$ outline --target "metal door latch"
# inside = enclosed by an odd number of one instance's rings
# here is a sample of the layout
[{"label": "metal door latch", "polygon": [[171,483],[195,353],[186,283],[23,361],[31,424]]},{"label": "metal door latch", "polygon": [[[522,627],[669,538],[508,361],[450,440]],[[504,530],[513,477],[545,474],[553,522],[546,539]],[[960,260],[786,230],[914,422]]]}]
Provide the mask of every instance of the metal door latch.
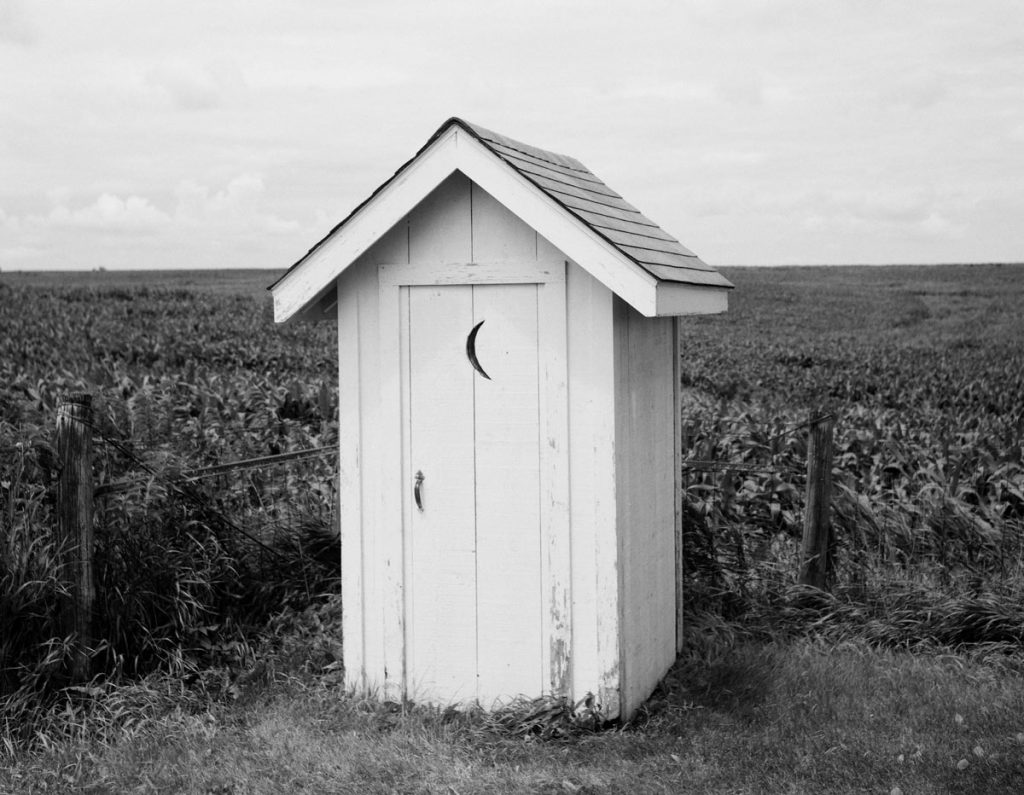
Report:
[{"label": "metal door latch", "polygon": [[423,471],[417,471],[415,476],[414,497],[418,509],[422,512],[424,509],[422,497],[422,486],[424,479]]}]

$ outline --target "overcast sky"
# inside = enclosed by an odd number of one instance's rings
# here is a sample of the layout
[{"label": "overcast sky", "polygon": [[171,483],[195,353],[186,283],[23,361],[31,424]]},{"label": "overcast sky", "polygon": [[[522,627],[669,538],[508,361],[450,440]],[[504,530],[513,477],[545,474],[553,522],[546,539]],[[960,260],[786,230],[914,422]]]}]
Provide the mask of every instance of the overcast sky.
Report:
[{"label": "overcast sky", "polygon": [[710,264],[1024,261],[1024,4],[1017,0],[952,2],[648,0],[568,2],[248,0],[241,2],[0,0],[0,269],[285,267],[293,263],[454,115],[535,145],[576,157]]}]

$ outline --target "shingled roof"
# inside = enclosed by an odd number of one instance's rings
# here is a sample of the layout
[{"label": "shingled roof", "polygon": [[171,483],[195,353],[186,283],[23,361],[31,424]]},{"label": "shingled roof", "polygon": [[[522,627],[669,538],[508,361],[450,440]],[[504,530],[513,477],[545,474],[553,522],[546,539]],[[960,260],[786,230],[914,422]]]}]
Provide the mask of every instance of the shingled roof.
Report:
[{"label": "shingled roof", "polygon": [[[494,190],[517,180],[530,186],[533,219],[523,218],[540,231],[551,222],[550,232],[566,232],[565,241],[575,243],[576,251],[545,234],[559,249],[614,289],[621,279],[619,294],[644,314],[662,314],[659,283],[677,284],[675,295],[686,286],[716,292],[730,289],[734,285],[601,180],[579,160],[521,142],[453,116],[443,124],[417,152],[271,286],[275,299],[275,315],[280,322],[289,319],[324,293],[333,279],[386,230],[379,222],[395,223],[396,208],[411,209],[410,203],[437,185],[451,167],[464,171],[474,182],[486,177],[492,183],[481,186],[501,200]],[[459,147],[454,136],[461,129],[476,144]],[[677,301],[665,300],[665,313],[676,314]],[[331,261],[329,268],[308,262],[327,256]],[[440,157],[445,164],[427,168],[422,164]],[[312,266],[316,275],[307,272],[303,266]],[[486,165],[486,161],[501,163],[501,167]],[[567,225],[578,230],[568,234]]]},{"label": "shingled roof", "polygon": [[610,187],[578,160],[523,143],[457,118],[451,118],[442,129],[453,123],[462,126],[505,162],[633,261],[658,278],[687,283],[733,287],[727,280]]}]

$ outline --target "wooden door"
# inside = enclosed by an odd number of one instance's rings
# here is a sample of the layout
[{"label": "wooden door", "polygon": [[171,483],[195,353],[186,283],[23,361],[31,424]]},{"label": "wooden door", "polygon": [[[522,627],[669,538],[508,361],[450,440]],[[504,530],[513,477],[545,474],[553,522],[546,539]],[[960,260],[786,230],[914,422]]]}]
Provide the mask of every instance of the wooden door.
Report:
[{"label": "wooden door", "polygon": [[[406,492],[406,691],[409,698],[442,703],[478,701],[488,707],[497,699],[522,693],[535,696],[544,690],[545,628],[542,606],[542,478],[541,413],[543,406],[538,301],[541,284],[410,285],[401,312],[404,435]],[[479,324],[472,345],[469,336]]]}]

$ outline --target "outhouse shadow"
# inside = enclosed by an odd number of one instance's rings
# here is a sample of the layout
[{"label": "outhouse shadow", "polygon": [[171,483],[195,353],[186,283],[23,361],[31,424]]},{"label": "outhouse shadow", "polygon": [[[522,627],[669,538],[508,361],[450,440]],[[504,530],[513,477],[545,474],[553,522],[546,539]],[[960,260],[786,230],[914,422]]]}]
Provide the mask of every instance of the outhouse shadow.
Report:
[{"label": "outhouse shadow", "polygon": [[705,715],[715,713],[744,722],[757,722],[765,712],[763,707],[776,688],[778,677],[775,662],[769,650],[752,644],[738,644],[692,654],[684,653],[676,662],[643,706],[633,723],[639,725],[649,720],[688,723],[695,711]]}]

